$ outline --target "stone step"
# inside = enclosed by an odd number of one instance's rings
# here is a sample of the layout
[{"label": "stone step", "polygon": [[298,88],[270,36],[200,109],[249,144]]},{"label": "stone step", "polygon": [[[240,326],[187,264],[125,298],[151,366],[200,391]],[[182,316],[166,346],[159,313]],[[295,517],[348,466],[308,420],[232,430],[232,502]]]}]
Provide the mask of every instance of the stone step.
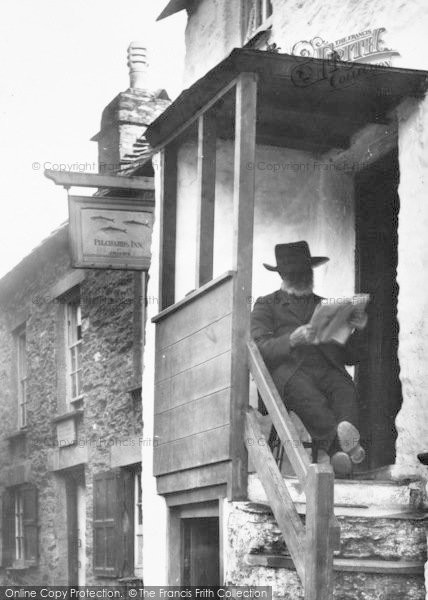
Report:
[{"label": "stone step", "polygon": [[[385,561],[334,559],[334,581],[333,598],[337,600],[425,600],[424,569],[423,563],[404,561]],[[252,581],[257,580],[259,585],[272,585],[273,598],[279,598],[286,600],[304,600],[304,594],[302,586],[290,558],[270,555],[247,555],[246,562],[250,571],[245,577],[245,581]],[[238,583],[244,583],[242,578]]]},{"label": "stone step", "polygon": [[[347,516],[399,516],[402,512],[424,511],[428,512],[428,506],[423,482],[418,480],[410,481],[349,480],[337,479],[334,486],[335,514]],[[248,478],[248,498],[251,502],[261,504],[268,504],[267,498],[257,474],[250,474]],[[304,491],[296,477],[287,476],[284,480],[293,501],[304,510],[306,502]]]},{"label": "stone step", "polygon": [[[425,564],[423,561],[383,560],[335,558],[333,564],[334,571],[340,572],[369,573],[413,576],[423,576]],[[290,556],[266,554],[248,554],[246,557],[247,564],[254,567],[286,568],[284,569],[295,570],[293,562]]]},{"label": "stone step", "polygon": [[[427,516],[423,511],[403,512],[389,516],[362,516],[336,515],[340,525],[340,548],[336,553],[337,558],[365,560],[363,559],[392,561],[397,559],[425,563],[426,559],[427,536],[426,532]],[[254,554],[288,555],[288,551],[281,532],[268,505],[248,502],[237,505],[234,518],[241,523],[241,529],[237,534],[238,539],[243,536],[247,538],[247,553]],[[297,505],[297,509],[304,522],[305,516],[304,505]],[[247,530],[253,531],[251,537]]]},{"label": "stone step", "polygon": [[[349,514],[338,515],[341,528],[341,546],[334,559],[335,599],[342,600],[425,600],[424,569],[426,558],[426,514],[423,510],[410,508],[404,492],[398,496],[402,502],[394,505],[395,514],[387,507],[386,515],[379,516],[375,511],[372,516],[360,516],[364,510],[370,512],[374,507],[362,508],[362,503],[353,504],[348,500],[345,507]],[[237,585],[272,585],[273,597],[288,600],[303,600],[304,594],[282,536],[269,507],[265,504],[250,502],[240,502],[231,504],[227,517],[229,556],[234,558],[228,566],[227,581]],[[297,507],[304,521],[305,506],[302,502]],[[397,500],[396,491],[391,495]]]}]

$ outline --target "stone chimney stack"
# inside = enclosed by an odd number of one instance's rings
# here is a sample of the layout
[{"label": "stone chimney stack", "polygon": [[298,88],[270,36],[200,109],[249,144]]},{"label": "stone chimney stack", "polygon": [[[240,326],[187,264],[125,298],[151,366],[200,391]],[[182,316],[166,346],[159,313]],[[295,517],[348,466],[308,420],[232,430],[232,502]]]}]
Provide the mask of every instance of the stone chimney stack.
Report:
[{"label": "stone chimney stack", "polygon": [[130,42],[128,49],[128,62],[130,81],[130,89],[137,89],[142,90],[147,88],[147,74],[148,68],[147,55],[147,51],[143,44],[137,41]]},{"label": "stone chimney stack", "polygon": [[128,62],[130,81],[130,87],[125,91],[118,94],[103,110],[100,130],[91,140],[98,142],[98,152],[99,172],[105,174],[113,174],[131,166],[135,161],[140,160],[148,148],[144,138],[144,133],[148,125],[161,113],[165,110],[170,103],[167,93],[163,90],[153,92],[148,89],[148,65],[146,48],[141,42],[133,41],[128,48]]}]

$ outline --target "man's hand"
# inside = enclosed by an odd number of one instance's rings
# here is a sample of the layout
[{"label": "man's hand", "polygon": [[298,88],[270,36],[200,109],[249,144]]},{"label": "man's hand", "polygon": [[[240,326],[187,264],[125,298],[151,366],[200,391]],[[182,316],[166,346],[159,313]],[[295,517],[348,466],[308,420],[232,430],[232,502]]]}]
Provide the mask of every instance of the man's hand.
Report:
[{"label": "man's hand", "polygon": [[290,335],[290,343],[291,347],[296,347],[294,346],[310,344],[315,340],[316,333],[315,330],[311,325],[307,324],[299,327]]},{"label": "man's hand", "polygon": [[367,324],[368,318],[364,308],[359,308],[357,307],[350,316],[349,323],[350,326],[358,330],[364,329]]}]

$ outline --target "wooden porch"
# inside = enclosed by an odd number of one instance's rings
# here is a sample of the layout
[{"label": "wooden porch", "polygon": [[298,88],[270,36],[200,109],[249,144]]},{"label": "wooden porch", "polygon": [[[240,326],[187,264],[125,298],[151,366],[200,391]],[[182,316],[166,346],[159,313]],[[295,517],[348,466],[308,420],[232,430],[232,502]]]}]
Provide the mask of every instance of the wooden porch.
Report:
[{"label": "wooden porch", "polygon": [[[296,444],[297,434],[256,347],[248,338],[252,295],[255,176],[256,148],[258,144],[308,150],[317,154],[334,150],[347,154],[352,136],[365,127],[391,126],[391,111],[407,96],[421,97],[427,86],[426,73],[359,64],[353,84],[349,85],[350,64],[236,49],[229,57],[183,94],[149,128],[146,134],[155,152],[161,152],[161,223],[159,313],[153,320],[156,324],[155,421],[154,473],[157,479],[157,488],[170,506],[207,501],[227,496],[232,501],[247,499],[248,453],[251,457],[290,552],[308,599],[331,598],[333,551],[338,544],[339,528],[333,513],[334,497],[334,479],[331,467],[311,464],[302,445]],[[178,153],[190,139],[197,144],[197,191],[194,289],[183,297],[176,298]],[[217,143],[219,139],[232,141],[234,148],[233,185],[233,236],[231,268],[221,275],[214,276],[214,237]],[[251,442],[263,438],[256,416],[249,404],[250,373],[254,379],[290,461],[306,495],[307,513],[304,528],[269,447]],[[396,136],[383,136],[383,148],[396,144]],[[391,90],[388,95],[378,93],[385,88]]]}]

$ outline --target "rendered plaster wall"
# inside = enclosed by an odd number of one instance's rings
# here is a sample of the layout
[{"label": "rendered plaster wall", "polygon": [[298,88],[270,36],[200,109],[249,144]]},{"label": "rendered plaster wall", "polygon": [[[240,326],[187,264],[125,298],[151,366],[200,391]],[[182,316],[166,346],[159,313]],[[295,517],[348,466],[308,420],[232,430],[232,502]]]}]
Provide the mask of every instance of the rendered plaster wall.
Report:
[{"label": "rendered plaster wall", "polygon": [[[355,244],[352,177],[308,153],[282,148],[259,146],[256,153],[255,165],[248,165],[248,170],[255,170],[256,186],[254,241],[253,298],[278,289],[280,281],[277,274],[268,271],[262,266],[263,262],[275,264],[274,244],[307,239],[313,255],[330,256],[330,263],[316,269],[316,292],[326,296],[340,296],[354,292],[354,248]],[[178,163],[178,188],[176,276],[176,301],[195,288],[196,206],[196,146],[189,143],[180,148]],[[217,173],[215,222],[214,277],[232,268],[233,228],[233,144],[219,140],[217,148]]]},{"label": "rendered plaster wall", "polygon": [[149,443],[154,437],[154,380],[155,358],[155,324],[151,322],[151,318],[159,312],[158,300],[159,247],[160,183],[160,155],[154,156],[156,201],[155,206],[155,219],[152,240],[152,256],[147,294],[147,317],[145,335],[143,385],[144,440],[148,442],[142,446],[142,491],[143,513],[143,579],[146,586],[167,584],[167,509],[165,499],[157,494],[156,485],[156,479],[153,475],[153,443]]},{"label": "rendered plaster wall", "polygon": [[[418,464],[416,453],[427,449],[428,411],[426,400],[426,327],[427,303],[424,287],[417,282],[426,280],[426,226],[427,216],[426,189],[426,158],[428,116],[425,102],[409,108],[400,117],[399,139],[400,181],[399,193],[401,206],[399,222],[399,252],[398,281],[400,286],[398,312],[400,325],[399,352],[403,390],[403,407],[397,418],[397,476],[417,472],[427,479],[427,469]],[[422,0],[364,0],[360,2],[339,0],[324,2],[317,0],[273,0],[273,22],[270,42],[276,42],[282,52],[291,53],[295,44],[302,41],[309,42],[317,36],[326,42],[333,42],[369,29],[384,28],[381,46],[399,53],[391,58],[392,66],[416,69],[428,69],[428,55],[426,51],[426,32],[428,24],[428,4]],[[191,83],[228,54],[235,45],[240,25],[236,20],[234,31],[231,27],[207,28],[202,21],[202,14],[212,25],[222,18],[217,3],[210,0],[200,0],[198,11],[190,15],[187,28],[186,85]],[[305,232],[316,252],[328,251],[328,238],[321,239]],[[209,47],[212,39],[216,39],[219,49],[225,49],[222,57],[219,51],[211,54],[201,51],[202,47]],[[263,246],[264,242],[255,240],[255,263],[257,268],[259,252],[265,255],[268,248]],[[327,291],[321,283],[317,289],[323,294],[334,288],[329,285]],[[333,260],[328,267],[322,267],[327,275],[335,266]],[[341,241],[336,250],[341,251]],[[342,287],[349,289],[348,282]],[[268,275],[264,274],[266,284]]]},{"label": "rendered plaster wall", "polygon": [[399,297],[398,301],[400,377],[403,389],[403,406],[396,419],[396,424],[398,435],[396,445],[397,450],[396,467],[397,474],[405,475],[416,469],[423,477],[427,478],[427,468],[419,464],[415,454],[427,451],[428,437],[428,428],[427,377],[426,358],[428,351],[428,297],[425,283],[428,278],[427,235],[428,223],[428,164],[426,156],[428,144],[428,100],[418,103],[409,102],[399,110],[399,145],[400,179],[399,189],[400,207],[398,231],[399,239],[399,259],[397,273],[397,279],[399,286]]},{"label": "rendered plaster wall", "polygon": [[[422,0],[412,0],[408,3],[401,0],[364,0],[360,3],[353,0],[333,0],[329,2],[318,0],[272,0],[273,8],[272,34],[269,43],[276,42],[281,52],[291,53],[293,46],[300,41],[309,41],[318,36],[329,43],[366,30],[382,27],[387,31],[382,35],[383,47],[398,51],[401,55],[393,58],[393,66],[423,69],[428,68],[428,58],[425,48],[425,33],[428,22],[428,5]],[[202,76],[230,53],[232,49],[241,45],[241,26],[239,16],[239,1],[233,2],[226,0],[200,0],[190,15],[186,31],[186,54],[184,82],[186,87]]]},{"label": "rendered plaster wall", "polygon": [[186,51],[184,81],[184,87],[198,79],[229,54],[232,49],[241,45],[240,20],[240,2],[227,0],[203,0],[195,3],[191,10],[191,17],[188,21],[185,37],[186,45]]}]

